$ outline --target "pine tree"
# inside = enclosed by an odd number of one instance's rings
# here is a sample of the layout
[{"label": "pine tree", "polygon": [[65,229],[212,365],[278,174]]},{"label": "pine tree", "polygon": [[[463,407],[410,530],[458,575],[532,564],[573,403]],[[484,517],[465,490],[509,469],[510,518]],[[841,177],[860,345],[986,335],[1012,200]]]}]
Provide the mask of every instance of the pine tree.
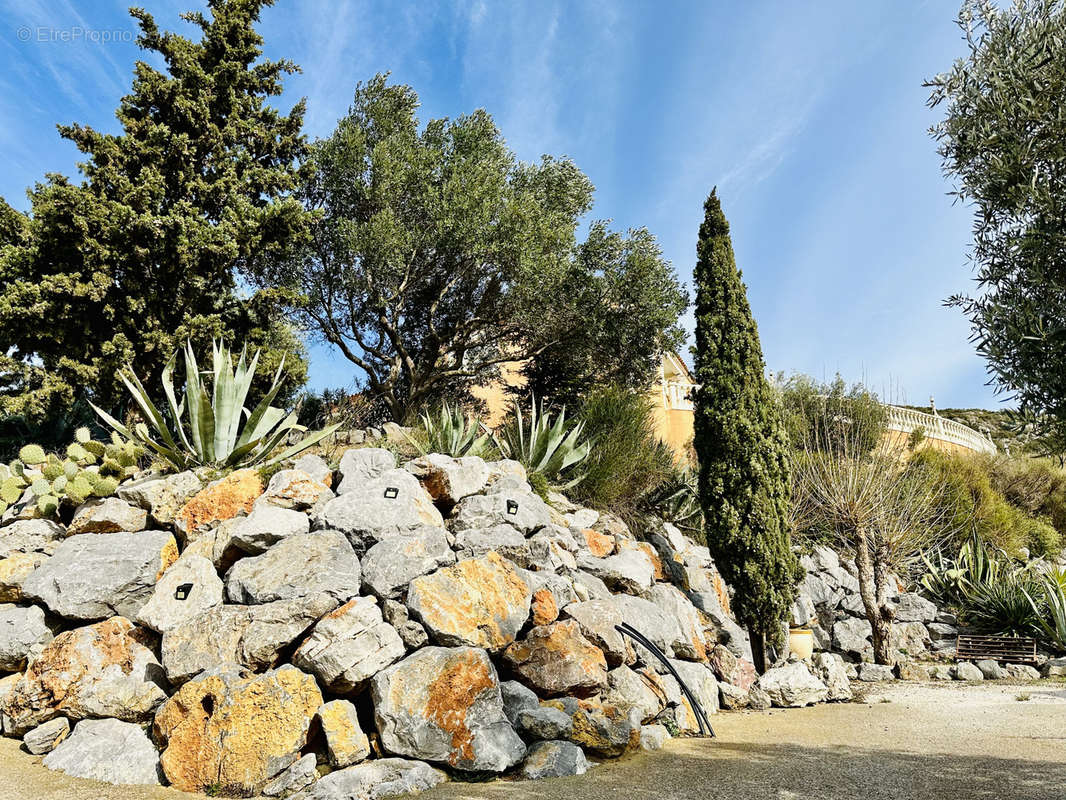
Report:
[{"label": "pine tree", "polygon": [[210,19],[199,12],[182,15],[202,32],[199,41],[160,31],[151,15],[137,8],[130,11],[140,24],[139,46],[162,57],[166,72],[138,60],[131,89],[115,112],[122,132],[110,135],[76,123],[58,129],[86,155],[79,184],[55,173],[30,191],[31,211],[25,216],[0,200],[0,390],[0,415],[22,415],[33,420],[56,414],[84,397],[113,410],[126,397],[116,375],[128,362],[148,387],[153,387],[169,355],[187,338],[202,352],[213,336],[264,349],[260,363],[264,373],[285,357],[290,389],[298,388],[307,374],[301,342],[284,322],[277,293],[251,295],[239,285],[239,270],[258,256],[301,234],[305,217],[301,205],[287,197],[296,184],[296,163],[306,147],[302,132],[303,102],[284,116],[264,101],[282,92],[281,77],[297,69],[291,62],[260,60],[262,40],[253,27],[268,0],[210,0]]},{"label": "pine tree", "polygon": [[763,638],[779,642],[782,621],[787,615],[802,570],[791,550],[789,532],[789,452],[781,418],[767,377],[757,330],[740,272],[736,266],[728,226],[715,188],[705,202],[705,218],[699,231],[698,256],[694,277],[696,287],[695,404],[695,448],[699,464],[699,494],[704,515],[707,544],[720,571],[735,590],[734,609],[739,621],[751,631],[757,662]]}]

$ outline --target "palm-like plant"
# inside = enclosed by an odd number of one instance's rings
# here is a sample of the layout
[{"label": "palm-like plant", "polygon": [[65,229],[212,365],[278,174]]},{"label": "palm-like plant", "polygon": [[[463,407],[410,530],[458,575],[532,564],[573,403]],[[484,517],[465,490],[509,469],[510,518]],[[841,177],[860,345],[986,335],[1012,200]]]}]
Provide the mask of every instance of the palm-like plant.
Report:
[{"label": "palm-like plant", "polygon": [[[259,357],[258,350],[249,363],[243,349],[235,367],[229,349],[222,343],[213,342],[210,392],[189,342],[184,346],[185,394],[178,402],[173,381],[177,352],[172,355],[162,373],[163,388],[168,402],[169,419],[160,412],[135,374],[129,369],[120,376],[146,420],[129,428],[93,404],[93,409],[108,425],[122,435],[141,443],[178,471],[197,466],[227,468],[272,464],[300,453],[337,429],[335,425],[310,435],[279,453],[270,456],[294,431],[303,432],[307,429],[297,424],[297,414],[270,405],[280,388],[283,363],[279,366],[270,390],[251,412],[244,406]],[[182,423],[186,413],[188,426]]]},{"label": "palm-like plant", "polygon": [[564,407],[552,421],[552,413],[544,411],[534,397],[528,418],[524,417],[518,403],[514,408],[514,415],[504,427],[497,440],[497,446],[506,457],[517,460],[531,473],[541,473],[549,482],[559,485],[562,489],[570,488],[581,482],[585,475],[576,469],[590,457],[594,441],[583,437],[584,423],[580,420],[568,426]]}]

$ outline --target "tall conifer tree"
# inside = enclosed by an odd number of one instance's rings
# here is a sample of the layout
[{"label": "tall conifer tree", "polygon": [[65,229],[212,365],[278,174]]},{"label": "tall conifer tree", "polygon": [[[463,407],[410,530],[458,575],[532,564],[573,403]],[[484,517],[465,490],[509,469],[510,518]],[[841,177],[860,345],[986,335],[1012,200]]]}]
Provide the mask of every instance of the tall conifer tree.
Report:
[{"label": "tall conifer tree", "polygon": [[736,265],[727,222],[715,188],[705,202],[705,218],[699,230],[698,257],[694,278],[696,287],[695,404],[695,448],[699,464],[699,490],[708,547],[720,571],[735,590],[734,609],[739,621],[751,631],[756,660],[760,662],[762,640],[779,641],[782,621],[787,615],[801,570],[791,550],[789,532],[789,450],[779,411],[766,376],[761,346],[740,273]]}]

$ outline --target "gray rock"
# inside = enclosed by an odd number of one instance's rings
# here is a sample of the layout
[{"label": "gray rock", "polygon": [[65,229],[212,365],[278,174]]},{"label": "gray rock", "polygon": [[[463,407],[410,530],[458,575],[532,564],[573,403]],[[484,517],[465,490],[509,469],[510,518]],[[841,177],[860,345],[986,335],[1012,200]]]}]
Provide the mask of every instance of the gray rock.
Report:
[{"label": "gray rock", "polygon": [[409,583],[416,578],[455,562],[456,557],[448,543],[446,529],[439,527],[423,526],[412,530],[402,532],[379,541],[368,549],[362,560],[364,586],[367,591],[381,598],[397,598],[405,595]]},{"label": "gray rock", "polygon": [[552,522],[552,511],[546,503],[533,493],[517,491],[493,491],[489,494],[469,496],[458,503],[455,508],[452,523],[453,528],[456,532],[467,529],[491,528],[503,524],[509,524],[528,536]]},{"label": "gray rock", "polygon": [[272,667],[278,662],[281,652],[323,616],[336,608],[336,600],[328,595],[314,595],[306,597],[252,606],[224,605],[195,616],[163,633],[161,648],[163,666],[171,683],[183,683],[202,671],[220,664],[233,663],[260,670]]},{"label": "gray rock", "polygon": [[269,503],[257,503],[250,514],[235,525],[232,531],[231,544],[246,553],[254,555],[265,552],[273,545],[287,537],[307,533],[310,528],[310,519],[303,512],[279,507]]},{"label": "gray rock", "polygon": [[613,595],[602,580],[582,570],[575,570],[567,574],[571,579],[574,590],[578,600],[583,601],[598,599],[610,599]]},{"label": "gray rock", "polygon": [[841,602],[838,608],[843,611],[852,616],[866,618],[866,613],[864,604],[859,594],[848,594]]},{"label": "gray rock", "polygon": [[727,710],[739,710],[748,707],[749,697],[749,693],[738,687],[728,683],[723,682],[719,682],[719,698],[720,708]]},{"label": "gray rock", "polygon": [[[1041,676],[1045,678],[1058,677],[1066,677],[1066,658],[1055,658],[1048,661],[1041,669]],[[979,662],[978,664],[979,668],[983,662]],[[990,677],[986,672],[986,678]]]},{"label": "gray rock", "polygon": [[835,570],[840,567],[840,560],[838,554],[831,548],[824,545],[816,545],[810,555],[817,570],[830,571]]},{"label": "gray rock", "polygon": [[406,606],[396,601],[387,599],[382,601],[382,614],[385,620],[396,629],[408,651],[417,649],[425,645],[428,641],[428,634],[423,626],[419,623],[410,619]]},{"label": "gray rock", "polygon": [[520,774],[523,779],[530,780],[578,775],[584,774],[590,768],[581,747],[566,741],[540,741],[530,747],[522,764]]},{"label": "gray rock", "polygon": [[347,536],[358,554],[362,554],[379,541],[410,531],[426,527],[443,528],[443,518],[429,495],[414,476],[402,469],[391,469],[340,494],[324,506],[315,516],[314,527],[339,530]]},{"label": "gray rock", "polygon": [[950,641],[953,645],[958,635],[958,629],[954,625],[937,622],[933,622],[926,626],[929,637],[932,642],[945,641]]},{"label": "gray rock", "polygon": [[368,737],[363,733],[355,706],[347,700],[338,699],[323,704],[316,713],[315,718],[320,726],[326,742],[327,755],[331,766],[335,768],[345,768],[366,759],[371,753]]},{"label": "gray rock", "polygon": [[505,715],[496,671],[484,649],[466,647],[454,648],[426,647],[379,673],[371,682],[375,716],[383,748],[388,752],[447,764],[458,770],[503,772],[521,760],[526,749]]},{"label": "gray rock", "polygon": [[70,736],[63,740],[43,760],[44,766],[75,777],[91,779],[113,784],[134,785],[161,785],[159,753],[140,725],[113,719],[79,721]]},{"label": "gray rock", "polygon": [[42,553],[14,553],[4,559],[0,559],[0,602],[17,602],[23,599],[22,592],[22,585],[26,578],[50,558]]},{"label": "gray rock", "polygon": [[689,592],[688,595],[694,606],[708,616],[717,629],[718,642],[725,646],[736,656],[750,662],[753,658],[750,641],[748,633],[735,622],[730,615],[725,612],[715,591],[701,591],[699,592]]},{"label": "gray rock", "polygon": [[531,569],[546,572],[557,572],[561,570],[571,570],[576,569],[577,565],[573,552],[577,548],[569,530],[549,524],[529,538],[529,549],[530,553],[529,564]]},{"label": "gray rock", "polygon": [[872,629],[870,624],[866,619],[848,618],[835,623],[832,629],[833,649],[859,661],[871,660],[873,656]]},{"label": "gray rock", "polygon": [[455,548],[460,559],[481,557],[490,551],[495,551],[523,568],[529,566],[531,558],[530,545],[523,534],[510,525],[502,524],[489,528],[476,528],[459,531],[455,537]]},{"label": "gray rock", "polygon": [[622,707],[627,706],[637,710],[642,723],[653,719],[664,709],[664,699],[659,692],[654,689],[648,679],[623,664],[608,672],[609,689],[602,693],[603,702]]},{"label": "gray rock", "polygon": [[390,451],[380,448],[359,448],[346,450],[341,459],[339,467],[340,482],[336,490],[339,495],[361,490],[367,484],[375,481],[384,474],[396,468],[396,459]]},{"label": "gray rock", "polygon": [[640,550],[629,549],[617,554],[600,559],[584,553],[579,556],[578,565],[581,569],[601,579],[612,591],[638,595],[649,589],[654,581],[654,565],[648,554]]},{"label": "gray rock", "polygon": [[6,558],[15,553],[28,553],[37,552],[51,555],[65,535],[65,527],[51,521],[40,519],[17,520],[0,528],[0,558]]},{"label": "gray rock", "polygon": [[484,489],[489,476],[489,468],[482,458],[475,456],[467,456],[456,458],[440,454],[432,453],[408,462],[403,467],[417,477],[435,501],[446,508],[450,508],[464,498],[480,492]]},{"label": "gray rock", "polygon": [[707,655],[707,644],[703,629],[703,625],[699,613],[686,596],[674,585],[659,583],[651,587],[647,594],[647,599],[654,603],[674,625],[673,638],[671,645],[675,655],[679,658],[700,661],[705,660]]},{"label": "gray rock", "polygon": [[587,528],[592,528],[597,522],[600,516],[599,512],[593,509],[583,508],[579,508],[565,515],[566,521],[572,528],[582,529]]},{"label": "gray rock", "polygon": [[570,736],[573,725],[571,717],[561,710],[546,706],[519,711],[514,722],[515,729],[527,740],[542,740],[565,739]]},{"label": "gray rock", "polygon": [[41,756],[50,752],[70,734],[70,722],[64,717],[58,717],[54,719],[44,723],[27,732],[23,738],[23,745],[30,754]]},{"label": "gray rock", "polygon": [[894,671],[892,666],[873,663],[863,663],[858,665],[858,680],[865,682],[878,682],[891,681],[895,679]]},{"label": "gray rock", "polygon": [[406,649],[396,629],[383,620],[380,608],[372,597],[357,597],[319,621],[293,655],[292,660],[294,664],[314,674],[333,692],[346,693],[360,691],[372,676],[404,656]]},{"label": "gray rock", "polygon": [[[612,598],[612,602],[626,622],[654,644],[669,658],[674,655],[672,644],[674,637],[675,623],[657,606],[648,600],[620,593]],[[634,644],[634,650],[641,662],[651,664],[659,664],[658,659],[650,654],[640,644]]]},{"label": "gray rock", "polygon": [[822,574],[831,576],[836,582],[839,588],[846,593],[854,594],[859,592],[859,584],[857,578],[848,570],[843,566]]},{"label": "gray rock", "polygon": [[67,535],[87,533],[107,533],[123,531],[134,532],[144,530],[147,524],[147,512],[143,509],[132,505],[117,497],[109,497],[101,499],[92,499],[81,505],[76,509],[67,530]]},{"label": "gray rock", "polygon": [[359,594],[361,580],[360,563],[346,537],[337,531],[316,531],[308,533],[298,533],[282,539],[260,555],[239,560],[227,573],[225,582],[227,599],[232,603],[258,604],[322,593],[330,595],[342,603]]},{"label": "gray rock", "polygon": [[938,664],[928,667],[928,679],[937,681],[953,679],[952,670],[949,666],[941,664]]},{"label": "gray rock", "polygon": [[917,593],[911,592],[904,592],[900,594],[898,603],[895,609],[895,620],[899,622],[919,622],[924,623],[933,622],[937,615],[937,606]]},{"label": "gray rock", "polygon": [[747,708],[754,710],[768,710],[773,704],[770,695],[757,685],[752,687],[748,694]]},{"label": "gray rock", "polygon": [[667,728],[662,725],[656,724],[642,725],[639,734],[639,746],[641,750],[648,751],[657,751],[662,749],[671,736]]},{"label": "gray rock", "polygon": [[1030,680],[1038,680],[1040,676],[1039,670],[1031,666],[1023,664],[1006,664],[1005,669],[1006,677],[1011,679]]},{"label": "gray rock", "polygon": [[900,680],[911,681],[922,681],[929,680],[930,675],[928,666],[915,662],[901,661],[896,666],[896,675]]},{"label": "gray rock", "polygon": [[812,664],[822,682],[826,685],[828,692],[826,701],[850,701],[853,694],[843,660],[837,654],[821,652],[816,652],[811,657]]},{"label": "gray rock", "polygon": [[264,786],[262,794],[268,797],[287,797],[311,785],[318,777],[316,757],[312,752],[300,758],[279,775]]},{"label": "gray rock", "polygon": [[448,780],[446,774],[423,762],[396,758],[380,758],[330,773],[319,780],[309,789],[297,796],[301,800],[380,800],[400,795],[415,794],[429,789]]},{"label": "gray rock", "polygon": [[893,623],[890,627],[890,648],[907,657],[913,658],[925,655],[931,643],[927,630],[921,622],[911,621],[913,622]]},{"label": "gray rock", "polygon": [[19,672],[25,667],[27,660],[37,655],[53,638],[52,630],[46,625],[44,612],[37,606],[22,607],[9,604],[0,604],[0,672]]},{"label": "gray rock", "polygon": [[717,712],[719,708],[719,695],[718,682],[712,670],[706,664],[687,661],[671,660],[672,665],[702,707],[705,713],[709,715]]},{"label": "gray rock", "polygon": [[980,681],[984,679],[983,671],[977,666],[970,662],[960,662],[954,666],[954,679],[962,681]]},{"label": "gray rock", "polygon": [[256,505],[266,503],[283,508],[304,511],[318,508],[336,496],[326,483],[299,469],[280,470],[272,476],[262,496],[257,500]]},{"label": "gray rock", "polygon": [[157,579],[177,556],[177,546],[173,535],[164,531],[143,531],[134,533],[123,532],[76,536],[62,541],[51,559],[23,581],[22,590],[26,597],[43,603],[49,610],[65,618],[87,620],[100,619],[116,615],[134,617],[151,596]]},{"label": "gray rock", "polygon": [[597,599],[567,605],[563,610],[562,615],[577,622],[583,635],[591,642],[602,650],[609,666],[616,666],[634,661],[636,656],[630,641],[615,628],[625,621],[622,611],[617,607],[612,599]]},{"label": "gray rock", "polygon": [[812,601],[807,595],[800,592],[791,606],[789,624],[794,627],[805,627],[815,617],[816,611]]},{"label": "gray rock", "polygon": [[174,520],[176,515],[185,503],[202,488],[202,482],[193,471],[185,471],[177,474],[164,476],[153,476],[121,485],[116,492],[118,498],[126,502],[146,510],[154,524],[164,527],[169,526]]},{"label": "gray rock", "polygon": [[306,473],[314,479],[328,486],[332,487],[333,473],[325,459],[319,456],[311,454],[306,454],[297,459],[294,463],[293,468]]},{"label": "gray rock", "polygon": [[500,687],[505,716],[513,725],[517,718],[518,713],[525,710],[539,709],[539,699],[535,692],[518,682],[513,680],[500,682]]},{"label": "gray rock", "polygon": [[808,572],[800,585],[800,591],[807,595],[817,607],[825,607],[834,610],[844,598],[845,594],[842,590],[829,585],[821,576]]},{"label": "gray rock", "polygon": [[757,684],[769,697],[773,706],[780,707],[801,707],[825,701],[828,695],[828,689],[824,683],[812,674],[802,662],[790,662],[785,665],[771,669],[761,675]]},{"label": "gray rock", "polygon": [[935,618],[935,622],[952,626],[955,626],[959,623],[956,615],[950,612],[943,610],[939,610]]},{"label": "gray rock", "polygon": [[139,610],[135,619],[138,623],[158,632],[163,633],[196,616],[221,605],[223,601],[223,582],[218,576],[212,563],[202,556],[185,554],[164,573],[156,584],[149,599]]}]

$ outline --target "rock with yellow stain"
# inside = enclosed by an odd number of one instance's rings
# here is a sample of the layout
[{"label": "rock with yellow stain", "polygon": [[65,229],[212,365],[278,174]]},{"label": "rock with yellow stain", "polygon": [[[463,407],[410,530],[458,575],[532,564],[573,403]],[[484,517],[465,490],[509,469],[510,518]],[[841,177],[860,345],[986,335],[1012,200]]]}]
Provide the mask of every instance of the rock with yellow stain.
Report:
[{"label": "rock with yellow stain", "polygon": [[55,614],[70,619],[93,620],[117,615],[134,617],[151,596],[156,582],[163,573],[179,556],[174,536],[165,530],[78,535],[64,540],[49,560],[23,581],[22,592],[25,597],[42,603]]},{"label": "rock with yellow stain", "polygon": [[287,509],[308,510],[336,496],[326,483],[299,469],[281,470],[272,477],[260,501]]},{"label": "rock with yellow stain", "polygon": [[552,592],[546,588],[542,588],[533,593],[531,604],[531,619],[534,626],[547,625],[557,620],[559,614],[559,610]]},{"label": "rock with yellow stain", "polygon": [[627,663],[632,663],[635,659],[635,653],[628,639],[616,629],[625,621],[622,612],[615,606],[612,599],[602,598],[568,604],[564,609],[563,614],[577,622],[583,635],[604,653],[607,663],[612,667]]},{"label": "rock with yellow stain", "polygon": [[203,531],[213,527],[220,522],[249,513],[255,502],[263,493],[264,487],[257,471],[252,469],[245,469],[236,471],[200,490],[187,500],[174,516],[173,525],[188,540],[194,540]]},{"label": "rock with yellow stain", "polygon": [[543,695],[576,694],[590,694],[607,687],[607,666],[603,651],[584,638],[577,621],[567,620],[531,629],[524,640],[514,643],[505,651],[504,660],[513,669],[520,680]]},{"label": "rock with yellow stain", "polygon": [[252,675],[232,663],[205,671],[184,686],[160,707],[154,722],[155,738],[165,747],[160,760],[165,775],[176,788],[191,792],[211,790],[220,794],[244,796],[257,793],[270,780],[295,762],[306,744],[311,720],[322,703],[321,693],[313,677],[289,665],[258,675]]},{"label": "rock with yellow stain", "polygon": [[522,578],[514,565],[494,552],[490,552],[484,557],[466,560],[411,581],[408,592],[407,605],[413,616],[423,624],[435,642],[442,645],[483,647],[490,650],[500,650],[513,642],[529,616],[531,599],[530,587]]},{"label": "rock with yellow stain", "polygon": [[9,693],[0,703],[0,710],[5,718],[5,728],[15,733],[22,733],[60,715],[73,719],[112,717],[130,722],[149,720],[157,706],[167,698],[157,682],[162,678],[162,668],[151,650],[149,635],[124,618],[114,617],[102,622],[62,633],[44,647]]},{"label": "rock with yellow stain", "polygon": [[615,542],[613,537],[590,528],[580,529],[580,533],[588,549],[592,555],[598,558],[603,558],[612,554],[615,548]]},{"label": "rock with yellow stain", "polygon": [[[617,757],[639,744],[639,712],[633,713],[629,707],[583,700],[577,704],[577,708],[572,715],[572,727],[569,739],[589,753],[602,757]],[[565,711],[567,706],[559,700],[545,702],[546,706],[558,708]]]},{"label": "rock with yellow stain", "polygon": [[17,602],[22,599],[22,584],[31,573],[48,560],[49,556],[42,553],[27,553],[15,552],[6,558],[0,559],[0,602]]},{"label": "rock with yellow stain", "polygon": [[338,699],[323,704],[316,713],[315,718],[321,729],[326,742],[327,753],[330,765],[338,769],[347,767],[362,761],[370,755],[369,739],[361,728],[355,706],[347,700]]},{"label": "rock with yellow stain", "polygon": [[469,647],[452,648],[426,647],[378,674],[371,683],[376,722],[383,748],[390,753],[448,765],[458,770],[503,772],[521,760],[527,749],[506,717],[497,673],[484,649]]}]

